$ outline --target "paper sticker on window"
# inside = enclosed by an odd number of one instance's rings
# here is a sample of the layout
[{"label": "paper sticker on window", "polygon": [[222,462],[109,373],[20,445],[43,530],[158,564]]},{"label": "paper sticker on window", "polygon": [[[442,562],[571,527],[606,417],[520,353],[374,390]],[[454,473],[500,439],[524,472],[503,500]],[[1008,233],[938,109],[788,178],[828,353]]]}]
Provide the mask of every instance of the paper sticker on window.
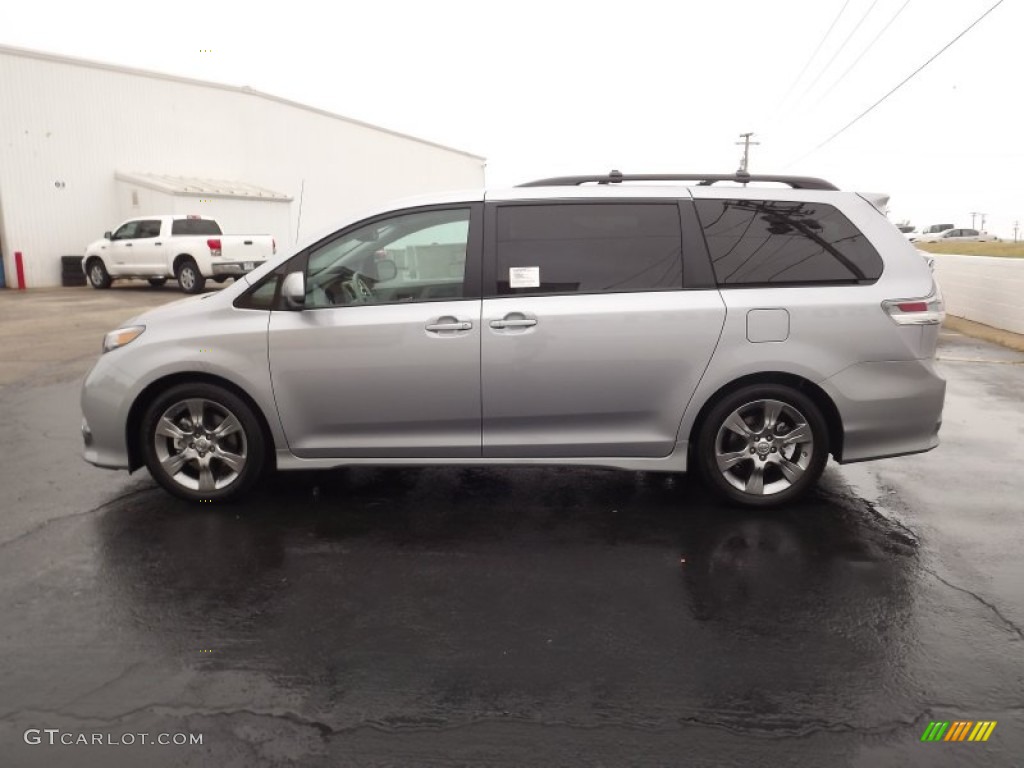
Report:
[{"label": "paper sticker on window", "polygon": [[540,282],[539,267],[513,267],[509,269],[509,282],[510,288],[536,288],[540,287]]}]

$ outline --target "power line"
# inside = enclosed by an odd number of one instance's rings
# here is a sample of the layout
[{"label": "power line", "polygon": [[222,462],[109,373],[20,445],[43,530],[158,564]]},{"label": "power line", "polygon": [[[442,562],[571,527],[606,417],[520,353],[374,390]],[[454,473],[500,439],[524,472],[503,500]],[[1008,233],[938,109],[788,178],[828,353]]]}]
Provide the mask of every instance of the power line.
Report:
[{"label": "power line", "polygon": [[903,12],[912,0],[906,0],[903,4],[896,12],[868,45],[853,62],[831,85],[818,99],[814,105],[815,107],[823,101],[845,78],[850,72],[864,57],[873,47]]},{"label": "power line", "polygon": [[779,103],[780,107],[787,100],[794,90],[820,50],[850,3],[850,0],[845,0],[843,5],[823,36],[807,61]]},{"label": "power line", "polygon": [[803,92],[798,100],[798,103],[810,92],[840,54],[862,25],[877,4],[879,0],[873,0],[871,4],[848,35],[843,41],[833,55],[811,83]]},{"label": "power line", "polygon": [[877,101],[832,135],[798,159],[790,163],[787,168],[799,162],[821,149],[862,119],[886,100],[964,36],[1006,0],[996,0],[998,1],[919,67]]}]

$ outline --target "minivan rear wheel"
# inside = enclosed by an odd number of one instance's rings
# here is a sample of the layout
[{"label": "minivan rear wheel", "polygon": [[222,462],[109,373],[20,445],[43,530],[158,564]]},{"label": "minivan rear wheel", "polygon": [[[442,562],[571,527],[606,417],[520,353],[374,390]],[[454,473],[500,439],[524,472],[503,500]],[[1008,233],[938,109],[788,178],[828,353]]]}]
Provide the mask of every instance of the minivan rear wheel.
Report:
[{"label": "minivan rear wheel", "polygon": [[794,388],[783,385],[755,384],[740,389],[726,395],[714,405],[704,421],[698,437],[698,461],[704,479],[715,492],[729,500],[747,506],[764,507],[781,505],[797,498],[818,480],[826,464],[828,453],[827,426],[820,410],[810,398]]},{"label": "minivan rear wheel", "polygon": [[190,501],[224,501],[239,496],[257,480],[264,464],[265,446],[262,430],[250,406],[238,396],[224,388],[213,384],[195,383],[174,386],[157,397],[147,408],[142,420],[140,440],[146,465],[154,479],[173,494]]}]

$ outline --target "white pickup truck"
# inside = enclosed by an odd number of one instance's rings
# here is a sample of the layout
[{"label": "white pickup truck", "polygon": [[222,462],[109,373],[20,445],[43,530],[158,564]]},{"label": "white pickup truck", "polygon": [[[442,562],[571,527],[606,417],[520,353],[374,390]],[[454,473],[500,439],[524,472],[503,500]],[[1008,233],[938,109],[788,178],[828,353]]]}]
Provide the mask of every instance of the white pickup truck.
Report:
[{"label": "white pickup truck", "polygon": [[109,288],[113,280],[119,278],[145,278],[154,286],[160,286],[173,276],[185,293],[200,293],[209,278],[221,283],[230,276],[239,276],[255,268],[276,252],[276,242],[271,235],[223,235],[216,220],[194,215],[164,215],[130,219],[88,246],[82,261],[82,268],[92,286],[98,289]]}]

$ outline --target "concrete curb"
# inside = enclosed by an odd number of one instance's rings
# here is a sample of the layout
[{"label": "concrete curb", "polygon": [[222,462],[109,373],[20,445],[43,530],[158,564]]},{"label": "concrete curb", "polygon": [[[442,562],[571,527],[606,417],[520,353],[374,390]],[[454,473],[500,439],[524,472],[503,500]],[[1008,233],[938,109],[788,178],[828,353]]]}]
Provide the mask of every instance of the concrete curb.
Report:
[{"label": "concrete curb", "polygon": [[1001,329],[996,328],[963,318],[947,314],[943,325],[947,328],[965,335],[1001,345],[1008,348],[1024,352],[1024,335]]}]

